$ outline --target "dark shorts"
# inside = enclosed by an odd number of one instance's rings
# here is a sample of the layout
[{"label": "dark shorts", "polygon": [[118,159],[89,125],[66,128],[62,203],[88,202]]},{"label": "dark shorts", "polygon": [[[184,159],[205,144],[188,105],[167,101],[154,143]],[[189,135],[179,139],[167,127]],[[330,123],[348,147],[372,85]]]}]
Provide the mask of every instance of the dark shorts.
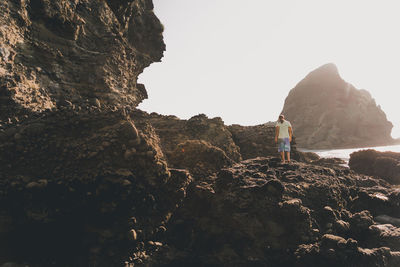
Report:
[{"label": "dark shorts", "polygon": [[278,152],[282,152],[285,151],[290,152],[290,143],[289,138],[279,138],[278,141]]}]

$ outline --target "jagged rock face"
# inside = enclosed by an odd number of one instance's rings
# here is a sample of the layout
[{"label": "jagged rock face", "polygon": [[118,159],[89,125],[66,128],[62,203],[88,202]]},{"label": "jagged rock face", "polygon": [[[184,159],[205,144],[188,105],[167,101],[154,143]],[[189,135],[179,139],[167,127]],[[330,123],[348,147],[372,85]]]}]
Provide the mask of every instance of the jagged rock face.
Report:
[{"label": "jagged rock face", "polygon": [[155,129],[160,138],[162,148],[167,158],[174,157],[177,147],[190,140],[202,141],[206,142],[212,146],[214,150],[220,150],[224,151],[227,157],[236,162],[240,161],[242,159],[239,148],[232,138],[232,135],[228,128],[220,117],[210,118],[203,114],[196,115],[188,120],[182,120],[174,116],[165,116],[154,113],[148,114],[138,110],[132,113],[139,123],[141,121],[150,123]]},{"label": "jagged rock face", "polygon": [[163,27],[152,11],[153,5],[151,0],[105,1],[78,0],[74,1],[58,0],[20,0],[16,1],[6,0],[0,3],[0,118],[8,118],[10,113],[18,111],[31,111],[38,112],[71,102],[76,105],[86,105],[134,107],[148,96],[143,85],[137,84],[137,78],[146,66],[155,61],[160,61],[165,47],[162,36]]},{"label": "jagged rock face", "polygon": [[276,145],[274,141],[275,133],[275,127],[274,123],[266,123],[266,124],[255,126],[250,126],[232,125],[227,128],[230,130],[235,141],[239,146],[243,159],[248,159],[264,155],[270,155],[273,153],[277,153]]},{"label": "jagged rock face", "polygon": [[[257,158],[244,161],[220,171],[216,178],[193,182],[189,187],[187,197],[169,221],[165,238],[168,247],[147,262],[159,266],[302,266],[396,266],[400,261],[399,245],[399,228],[375,222],[386,213],[388,218],[398,216],[399,193],[383,180],[355,174],[346,168],[338,167],[330,168],[295,162],[291,164],[280,164],[278,158]],[[368,205],[368,210],[362,209]]]},{"label": "jagged rock face", "polygon": [[304,148],[338,148],[381,145],[385,145],[394,142],[390,135],[393,125],[387,119],[385,114],[366,90],[358,90],[353,86],[345,81],[341,78],[335,65],[331,64],[327,64],[313,71],[309,74],[292,89],[286,99],[282,112],[292,124],[297,140],[298,146]]},{"label": "jagged rock face", "polygon": [[130,258],[139,258],[151,253],[155,249],[154,244],[147,241],[157,241],[158,235],[165,231],[165,226],[171,214],[185,197],[187,187],[191,179],[187,171],[168,169],[164,156],[159,145],[160,141],[153,128],[148,125],[138,129],[133,121],[118,111],[105,113],[101,110],[85,112],[66,109],[56,112],[46,112],[38,116],[7,127],[1,137],[0,154],[0,263],[5,259],[9,261],[27,262],[33,266],[119,266]]},{"label": "jagged rock face", "polygon": [[[226,126],[220,117],[212,118],[208,118],[205,114],[200,114],[187,120],[182,120],[174,116],[165,116],[154,113],[149,114],[139,110],[132,112],[132,116],[136,118],[136,123],[150,123],[155,129],[161,140],[161,147],[167,158],[169,165],[175,168],[182,168],[190,170],[191,174],[198,178],[207,176],[212,174],[219,170],[243,159],[248,159],[260,156],[278,156],[277,146],[274,140],[275,132],[275,123],[271,122],[255,126],[246,126],[236,125]],[[303,153],[297,150],[296,145],[296,138],[293,137],[291,155],[293,159],[305,162],[311,162],[314,156],[319,156],[311,152],[307,153]]]},{"label": "jagged rock face", "polygon": [[163,27],[154,14],[151,0],[106,1],[73,0],[6,0],[0,2],[0,226],[0,264],[9,261],[31,266],[120,266],[126,261],[148,257],[157,247],[154,242],[165,230],[164,226],[172,213],[184,198],[191,178],[187,171],[168,168],[158,136],[149,124],[137,126],[127,113],[147,96],[144,86],[137,83],[137,76],[151,63],[161,59],[165,46],[162,39]]},{"label": "jagged rock face", "polygon": [[368,175],[377,176],[382,178],[393,184],[400,184],[400,153],[390,152],[379,152],[375,150],[370,149],[353,152],[350,156],[349,163],[349,167],[356,172]]}]

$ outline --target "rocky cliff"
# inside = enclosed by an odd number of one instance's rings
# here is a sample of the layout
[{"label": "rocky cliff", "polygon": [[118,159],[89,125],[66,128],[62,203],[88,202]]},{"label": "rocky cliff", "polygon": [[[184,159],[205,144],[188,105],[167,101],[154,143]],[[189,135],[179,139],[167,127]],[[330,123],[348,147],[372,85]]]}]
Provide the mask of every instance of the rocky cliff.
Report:
[{"label": "rocky cliff", "polygon": [[342,79],[339,74],[337,67],[333,64],[326,64],[315,70],[309,74],[292,89],[286,99],[282,112],[286,117],[292,123],[299,147],[312,149],[321,148],[340,148],[385,145],[393,143],[393,139],[390,136],[393,125],[387,119],[385,114],[366,90],[359,90]]},{"label": "rocky cliff", "polygon": [[356,174],[348,169],[319,160],[312,154],[293,153],[301,160],[313,159],[320,166],[304,163],[280,164],[273,141],[274,126],[268,124],[251,127],[226,126],[220,118],[208,118],[201,114],[188,120],[135,110],[135,106],[146,96],[145,87],[136,83],[137,75],[152,62],[160,59],[163,53],[162,26],[153,13],[151,0],[105,1],[67,0],[5,0],[0,3],[0,245],[0,266],[101,266],[358,266],[397,266],[400,261],[399,226],[399,192],[384,180]]},{"label": "rocky cliff", "polygon": [[17,113],[36,112],[52,109],[62,105],[72,105],[83,106],[92,105],[114,107],[134,107],[148,96],[143,85],[137,83],[137,76],[151,63],[161,59],[165,46],[162,36],[163,27],[153,12],[153,4],[150,0],[107,1],[89,1],[85,0],[69,1],[61,0],[53,1],[43,0],[17,1],[5,0],[0,2],[0,84],[0,118],[4,120]]},{"label": "rocky cliff", "polygon": [[154,14],[152,0],[110,1],[62,0],[50,1],[46,0],[16,1],[0,1],[0,233],[0,264],[9,261],[34,266],[119,266],[137,254],[143,255],[156,247],[143,242],[150,241],[155,234],[163,230],[163,226],[185,195],[186,188],[191,178],[188,172],[168,168],[165,157],[159,145],[159,138],[152,127],[148,124],[137,127],[128,112],[147,96],[144,86],[137,83],[137,76],[151,63],[161,59],[165,47],[162,36],[163,27]]}]

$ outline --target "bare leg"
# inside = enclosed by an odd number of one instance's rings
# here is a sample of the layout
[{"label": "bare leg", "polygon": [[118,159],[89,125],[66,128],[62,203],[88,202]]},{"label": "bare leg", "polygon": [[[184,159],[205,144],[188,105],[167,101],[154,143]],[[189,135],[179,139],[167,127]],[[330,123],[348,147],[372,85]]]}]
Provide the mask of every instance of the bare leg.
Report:
[{"label": "bare leg", "polygon": [[285,154],[283,153],[285,153],[283,150],[281,153],[280,151],[281,157],[281,162],[284,163],[285,161]]},{"label": "bare leg", "polygon": [[287,161],[290,162],[290,152],[288,151],[287,153],[286,151]]}]

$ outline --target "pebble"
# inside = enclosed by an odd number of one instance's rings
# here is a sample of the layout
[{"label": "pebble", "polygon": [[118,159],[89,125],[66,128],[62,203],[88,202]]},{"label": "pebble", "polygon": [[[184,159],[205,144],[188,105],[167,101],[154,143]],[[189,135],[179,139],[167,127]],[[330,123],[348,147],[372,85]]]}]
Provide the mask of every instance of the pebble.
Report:
[{"label": "pebble", "polygon": [[129,233],[129,236],[131,240],[136,241],[137,239],[137,232],[133,229],[131,229]]}]

